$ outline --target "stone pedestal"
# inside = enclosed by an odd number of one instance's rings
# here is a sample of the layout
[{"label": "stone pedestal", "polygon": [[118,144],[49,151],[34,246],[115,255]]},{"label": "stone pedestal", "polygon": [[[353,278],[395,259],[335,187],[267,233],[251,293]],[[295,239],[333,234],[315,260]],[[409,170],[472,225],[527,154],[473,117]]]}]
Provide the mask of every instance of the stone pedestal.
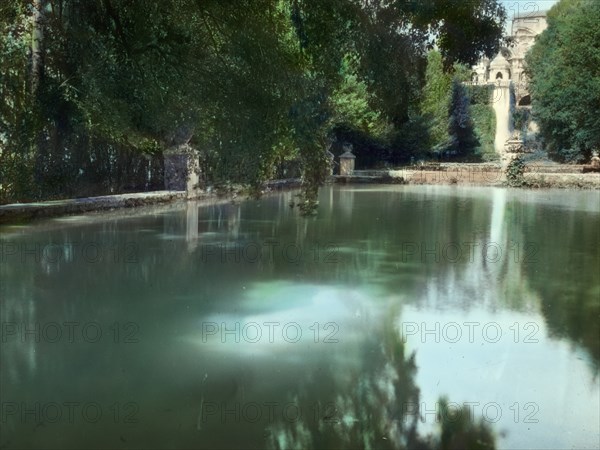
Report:
[{"label": "stone pedestal", "polygon": [[596,152],[594,152],[589,165],[584,165],[582,171],[583,169],[583,173],[593,172],[600,173],[600,158]]},{"label": "stone pedestal", "polygon": [[327,154],[328,159],[329,163],[329,166],[328,175],[331,176],[333,175],[334,169],[334,158],[335,158],[334,154],[330,151],[328,149]]},{"label": "stone pedestal", "polygon": [[524,143],[524,141],[518,136],[516,137],[511,137],[511,139],[507,140],[505,144],[504,149],[506,153],[514,153],[518,154],[523,153],[525,152]]},{"label": "stone pedestal", "polygon": [[525,153],[525,148],[523,140],[519,137],[514,136],[505,142],[503,155],[502,156],[502,163],[503,169],[506,169],[510,163],[512,161],[524,153]]},{"label": "stone pedestal", "polygon": [[349,176],[353,175],[354,170],[355,166],[355,155],[353,155],[351,151],[351,147],[347,146],[344,146],[345,151],[340,157],[340,176]]},{"label": "stone pedestal", "polygon": [[164,154],[164,177],[165,189],[169,190],[186,191],[187,198],[193,198],[198,196],[201,190],[200,185],[200,174],[199,157],[198,152],[186,144],[169,149]]},{"label": "stone pedestal", "polygon": [[[518,133],[514,133],[511,139],[507,140],[504,147],[504,151],[502,155],[502,169],[503,179],[507,182],[508,186],[515,187],[520,187],[524,185],[525,181],[524,177],[525,167],[523,162],[520,158],[525,149],[524,143]],[[511,164],[514,160],[515,165]]]}]

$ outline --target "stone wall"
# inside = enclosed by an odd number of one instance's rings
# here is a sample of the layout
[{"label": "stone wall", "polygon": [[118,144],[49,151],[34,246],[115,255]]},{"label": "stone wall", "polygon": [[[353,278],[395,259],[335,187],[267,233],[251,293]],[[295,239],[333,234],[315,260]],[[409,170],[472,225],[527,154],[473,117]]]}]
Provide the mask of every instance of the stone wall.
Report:
[{"label": "stone wall", "polygon": [[174,153],[172,154],[165,154],[164,159],[164,182],[166,190],[177,191],[182,191],[186,190],[187,182],[188,160],[188,155]]},{"label": "stone wall", "polygon": [[201,193],[202,187],[198,152],[188,145],[181,145],[168,150],[164,155],[164,181],[166,190],[182,191],[186,191],[187,197],[192,198],[196,197]]}]

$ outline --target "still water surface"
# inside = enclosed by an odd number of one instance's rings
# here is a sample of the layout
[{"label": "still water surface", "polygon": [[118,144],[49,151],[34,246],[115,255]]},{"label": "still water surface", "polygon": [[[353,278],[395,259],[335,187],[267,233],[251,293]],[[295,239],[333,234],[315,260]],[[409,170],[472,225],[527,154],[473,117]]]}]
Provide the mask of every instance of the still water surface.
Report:
[{"label": "still water surface", "polygon": [[445,397],[455,409],[461,406],[493,431],[498,448],[600,448],[600,365],[600,197],[595,192],[527,191],[485,188],[402,186],[334,187],[322,189],[317,217],[303,220],[289,204],[294,194],[289,192],[242,203],[199,206],[193,202],[125,217],[105,215],[56,219],[30,226],[2,228],[1,281],[1,397],[0,448],[220,448],[309,447],[390,448],[414,444],[416,438],[439,435],[440,398]]}]

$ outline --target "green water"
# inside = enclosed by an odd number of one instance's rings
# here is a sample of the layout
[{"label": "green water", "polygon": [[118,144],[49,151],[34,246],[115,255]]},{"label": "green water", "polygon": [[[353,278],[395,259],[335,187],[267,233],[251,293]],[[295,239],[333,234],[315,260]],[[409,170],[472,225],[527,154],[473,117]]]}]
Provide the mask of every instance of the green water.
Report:
[{"label": "green water", "polygon": [[259,448],[283,446],[312,447],[387,448],[405,445],[415,432],[424,439],[439,432],[438,401],[443,395],[454,405],[467,405],[476,421],[482,421],[493,431],[498,448],[600,448],[600,343],[600,197],[596,192],[528,191],[485,188],[402,186],[335,187],[322,189],[317,217],[303,220],[289,204],[294,193],[277,194],[260,200],[200,207],[194,203],[144,211],[49,220],[27,227],[3,227],[0,252],[2,342],[0,375],[1,391],[0,448]]}]

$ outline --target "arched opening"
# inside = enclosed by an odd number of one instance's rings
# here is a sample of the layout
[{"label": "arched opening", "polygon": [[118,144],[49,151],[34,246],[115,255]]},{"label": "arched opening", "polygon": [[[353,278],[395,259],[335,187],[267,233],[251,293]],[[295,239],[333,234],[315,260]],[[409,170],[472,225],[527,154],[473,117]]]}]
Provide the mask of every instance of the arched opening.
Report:
[{"label": "arched opening", "polygon": [[500,79],[501,81],[503,78],[503,74],[500,72],[499,71],[496,75],[496,80]]},{"label": "arched opening", "polygon": [[518,104],[520,106],[530,106],[531,104],[531,96],[529,95],[524,95],[520,100]]},{"label": "arched opening", "polygon": [[471,80],[473,83],[477,83],[478,81],[478,74],[475,72],[473,72],[471,76]]}]

